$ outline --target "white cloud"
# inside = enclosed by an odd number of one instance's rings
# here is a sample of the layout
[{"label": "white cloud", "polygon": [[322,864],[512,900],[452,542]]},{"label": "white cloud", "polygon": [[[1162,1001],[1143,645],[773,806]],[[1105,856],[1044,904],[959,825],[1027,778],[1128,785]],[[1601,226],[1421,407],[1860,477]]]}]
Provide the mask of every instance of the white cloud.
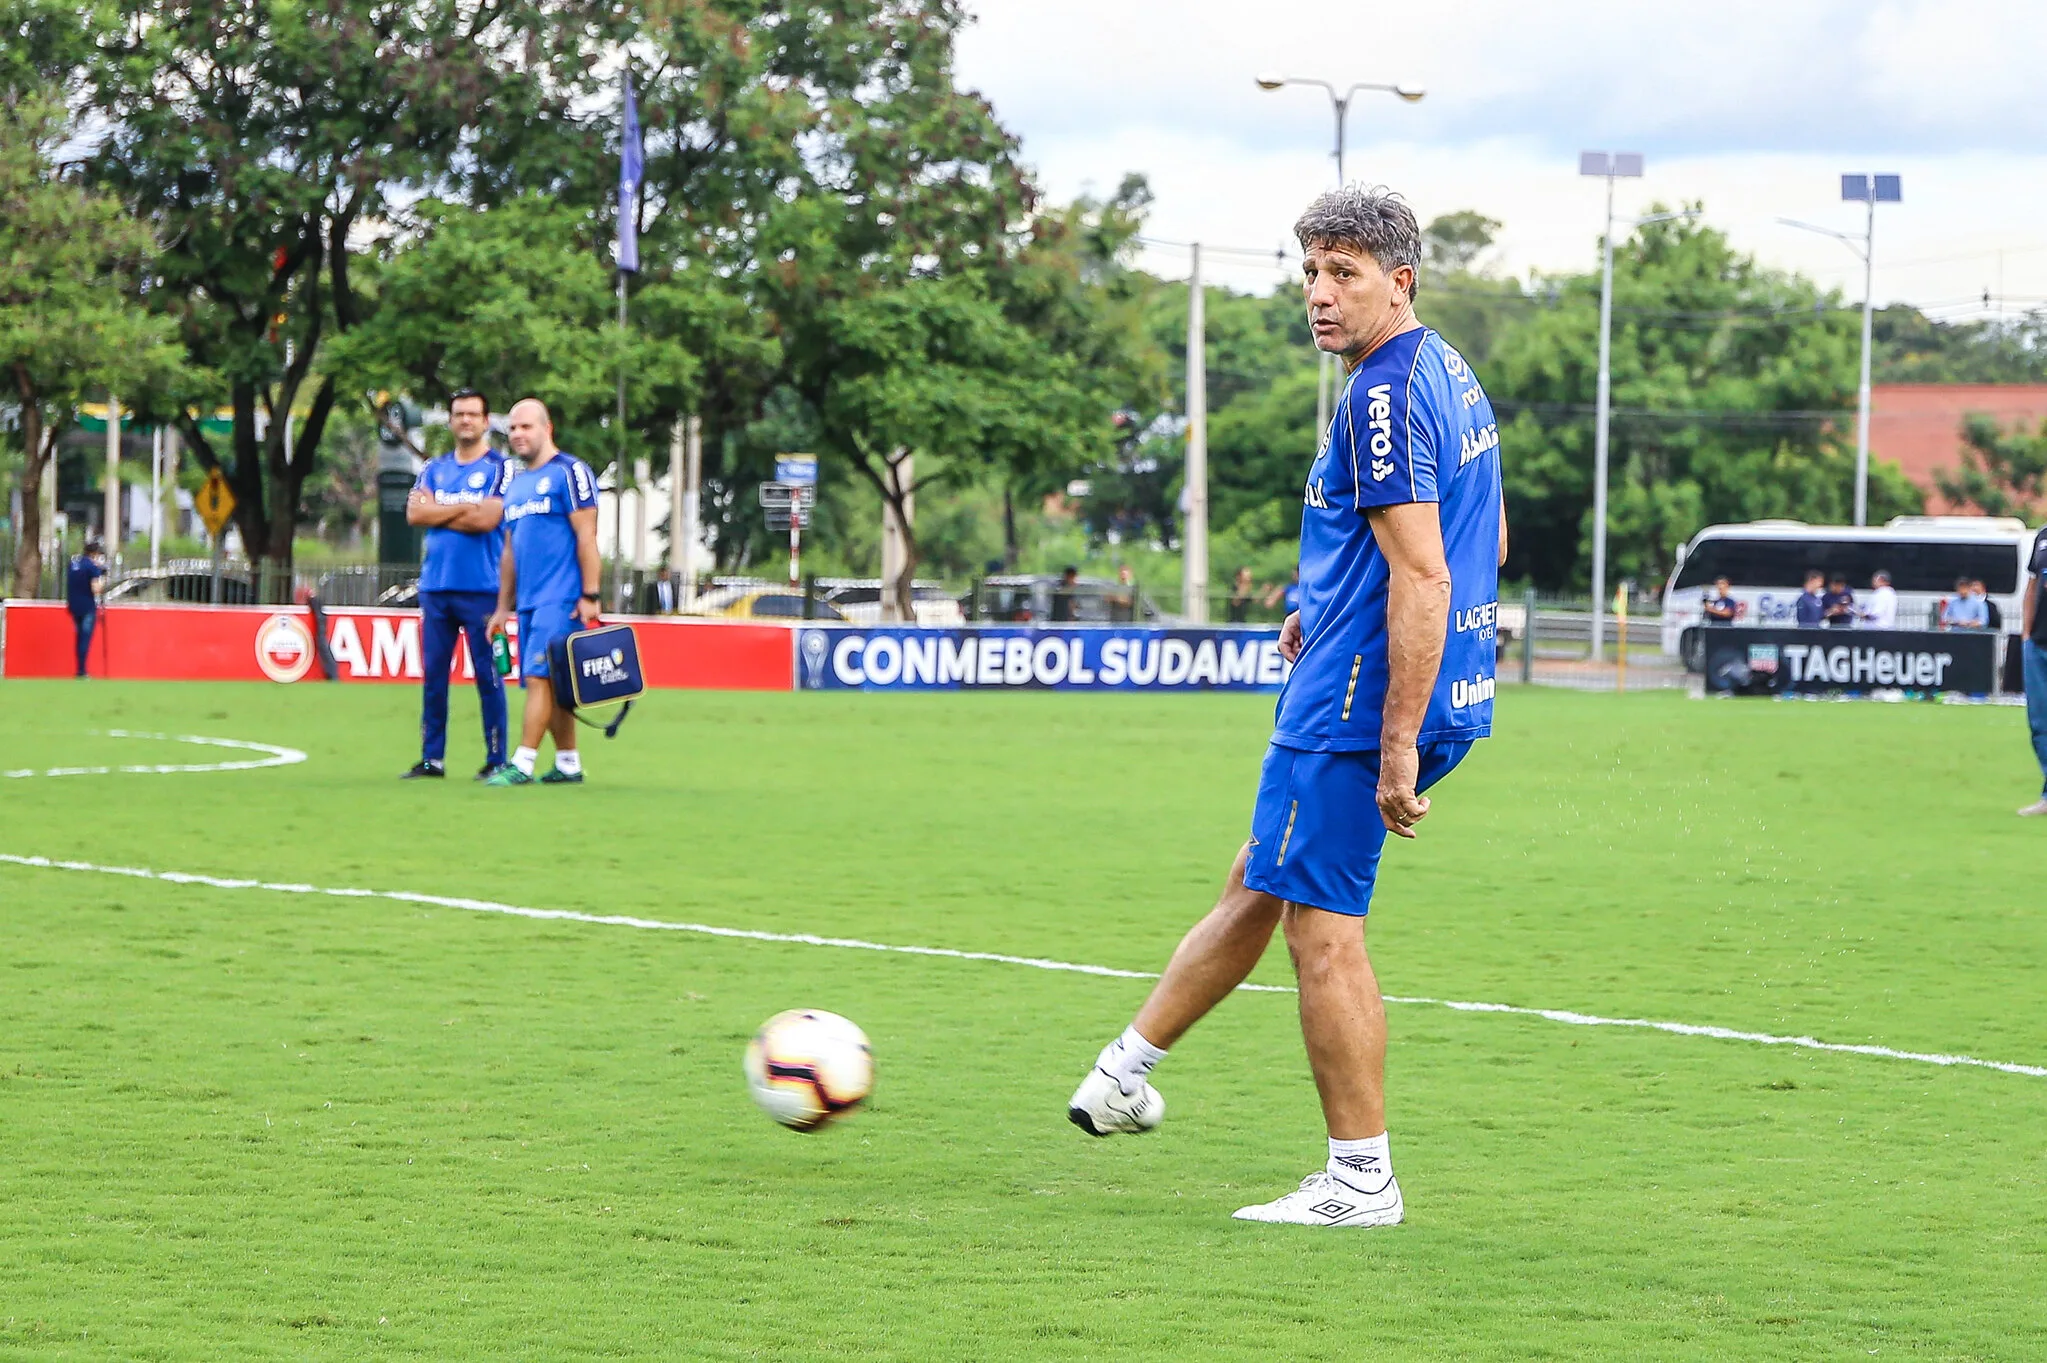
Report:
[{"label": "white cloud", "polygon": [[[1595,0],[1542,4],[1498,0],[1384,11],[1355,4],[978,0],[979,20],[960,41],[960,79],[986,93],[1055,198],[1111,188],[1126,170],[1146,173],[1158,197],[1150,231],[1159,236],[1255,247],[1279,245],[1301,203],[1332,180],[1328,98],[1312,87],[1262,93],[1251,78],[1264,69],[1345,80],[1419,80],[1430,92],[1419,106],[1365,92],[1351,109],[1348,174],[1398,186],[1424,216],[1472,206],[1504,222],[1499,261],[1508,270],[1580,268],[1591,261],[1603,208],[1600,183],[1575,176],[1579,147],[1620,147],[1648,154],[1649,176],[1623,187],[1621,209],[1703,198],[1709,219],[1765,258],[1860,296],[1860,263],[1840,244],[1774,224],[1780,214],[1853,231],[1859,210],[1837,200],[1841,171],[1895,171],[1905,176],[1905,203],[1879,208],[1877,295],[1932,305],[1972,299],[2000,286],[2016,308],[2047,293],[2047,114],[2034,66],[2047,45],[2047,5],[1960,1],[1730,0],[1714,5]],[[1249,287],[1273,276],[1264,266],[1217,262],[1222,279]]]}]

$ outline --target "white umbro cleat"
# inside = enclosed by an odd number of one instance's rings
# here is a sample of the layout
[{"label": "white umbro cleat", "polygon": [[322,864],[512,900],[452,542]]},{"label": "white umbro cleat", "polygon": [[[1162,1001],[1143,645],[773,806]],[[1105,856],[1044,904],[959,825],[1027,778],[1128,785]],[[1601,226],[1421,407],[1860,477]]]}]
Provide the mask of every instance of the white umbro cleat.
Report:
[{"label": "white umbro cleat", "polygon": [[1161,1094],[1148,1083],[1143,1083],[1135,1094],[1124,1094],[1117,1078],[1098,1067],[1091,1070],[1069,1101],[1069,1120],[1089,1134],[1100,1137],[1118,1133],[1141,1133],[1157,1127],[1164,1116],[1165,1102]]},{"label": "white umbro cleat", "polygon": [[2033,817],[2047,815],[2047,796],[2043,796],[2039,801],[2021,808],[2016,811],[2020,817]]},{"label": "white umbro cleat", "polygon": [[1320,1169],[1303,1180],[1298,1189],[1270,1203],[1245,1207],[1234,1212],[1234,1219],[1270,1223],[1336,1227],[1396,1226],[1404,1219],[1404,1202],[1396,1179],[1389,1179],[1381,1191],[1367,1195]]}]

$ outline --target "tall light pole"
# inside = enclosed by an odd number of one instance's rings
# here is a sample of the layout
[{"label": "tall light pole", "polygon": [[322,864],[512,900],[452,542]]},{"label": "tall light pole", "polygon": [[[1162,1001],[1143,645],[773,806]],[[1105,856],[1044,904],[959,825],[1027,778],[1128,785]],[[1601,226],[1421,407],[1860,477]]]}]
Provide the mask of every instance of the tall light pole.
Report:
[{"label": "tall light pole", "polygon": [[[1317,78],[1305,78],[1266,73],[1255,78],[1260,89],[1273,92],[1289,85],[1317,86],[1327,93],[1331,102],[1335,129],[1334,152],[1338,188],[1346,184],[1344,163],[1347,117],[1351,101],[1361,90],[1389,93],[1408,103],[1421,102],[1426,92],[1421,87],[1398,83],[1394,84],[1359,82],[1340,93],[1333,83]],[[1317,441],[1327,428],[1332,387],[1333,360],[1325,351],[1322,355],[1318,387]]]},{"label": "tall light pole", "polygon": [[1606,224],[1602,240],[1602,278],[1596,395],[1592,591],[1591,656],[1596,660],[1603,657],[1605,606],[1610,413],[1611,409],[1611,330],[1614,228],[1617,220],[1631,227],[1697,215],[1693,210],[1621,219],[1614,217],[1614,181],[1618,178],[1640,178],[1645,165],[1641,153],[1589,151],[1581,153],[1579,174],[1605,178],[1607,191]]},{"label": "tall light pole", "polygon": [[1866,229],[1860,240],[1850,234],[1788,218],[1778,219],[1784,224],[1837,238],[1860,256],[1865,266],[1865,285],[1862,320],[1853,524],[1859,528],[1867,524],[1867,491],[1871,405],[1871,370],[1873,307],[1873,234],[1875,205],[1880,202],[1902,202],[1901,177],[1894,174],[1842,174],[1841,179],[1841,199],[1845,202],[1860,202],[1866,205]]}]

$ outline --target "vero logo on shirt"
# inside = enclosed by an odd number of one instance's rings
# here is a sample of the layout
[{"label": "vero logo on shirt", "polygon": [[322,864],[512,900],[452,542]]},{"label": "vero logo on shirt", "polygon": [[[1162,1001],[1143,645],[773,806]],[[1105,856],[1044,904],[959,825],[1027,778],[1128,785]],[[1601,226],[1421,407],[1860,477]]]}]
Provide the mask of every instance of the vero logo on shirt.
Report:
[{"label": "vero logo on shirt", "polygon": [[1371,470],[1374,481],[1383,481],[1392,474],[1390,423],[1390,384],[1378,384],[1368,390],[1369,401],[1367,411],[1368,425],[1370,432]]}]

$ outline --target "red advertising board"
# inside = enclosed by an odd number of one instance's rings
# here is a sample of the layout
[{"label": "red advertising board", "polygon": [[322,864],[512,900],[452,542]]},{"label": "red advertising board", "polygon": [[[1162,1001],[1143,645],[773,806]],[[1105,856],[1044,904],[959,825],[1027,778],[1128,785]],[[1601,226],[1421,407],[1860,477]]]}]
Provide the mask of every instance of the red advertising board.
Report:
[{"label": "red advertising board", "polygon": [[[322,679],[313,643],[314,616],[306,608],[141,604],[109,606],[101,611],[89,654],[88,674],[97,677],[162,680],[271,680],[283,683]],[[793,684],[792,630],[784,626],[720,621],[626,617],[637,633],[647,685],[659,688],[790,690]],[[341,608],[326,612],[326,640],[343,681],[417,682],[422,676],[419,613],[381,608]],[[75,630],[63,603],[8,600],[0,610],[0,674],[8,678],[67,677],[74,673]],[[472,676],[466,649],[458,648],[452,674],[465,680]]]}]

